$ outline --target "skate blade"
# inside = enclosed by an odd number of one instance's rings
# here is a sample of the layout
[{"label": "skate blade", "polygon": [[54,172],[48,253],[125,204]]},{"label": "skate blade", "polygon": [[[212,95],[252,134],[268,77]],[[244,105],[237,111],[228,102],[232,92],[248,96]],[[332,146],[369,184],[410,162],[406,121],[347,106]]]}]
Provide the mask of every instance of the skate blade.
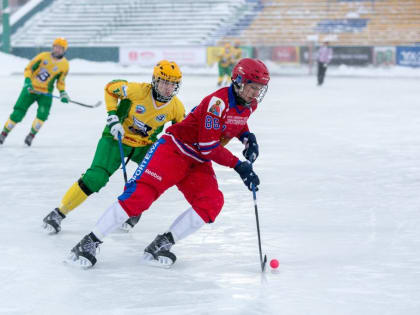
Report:
[{"label": "skate blade", "polygon": [[55,230],[55,228],[54,227],[47,223],[42,224],[43,230],[46,234],[50,235],[59,233]]},{"label": "skate blade", "polygon": [[70,253],[67,258],[63,261],[64,263],[77,268],[82,269],[88,269],[94,266],[92,264],[87,258],[81,256],[77,257],[74,253]]},{"label": "skate blade", "polygon": [[150,253],[144,253],[144,254],[140,261],[141,264],[144,265],[160,268],[167,269],[171,268],[174,262],[169,258],[164,256],[158,256],[158,257],[157,261]]},{"label": "skate blade", "polygon": [[128,233],[133,230],[133,227],[130,225],[126,223],[123,223],[119,228],[119,230],[124,232]]}]

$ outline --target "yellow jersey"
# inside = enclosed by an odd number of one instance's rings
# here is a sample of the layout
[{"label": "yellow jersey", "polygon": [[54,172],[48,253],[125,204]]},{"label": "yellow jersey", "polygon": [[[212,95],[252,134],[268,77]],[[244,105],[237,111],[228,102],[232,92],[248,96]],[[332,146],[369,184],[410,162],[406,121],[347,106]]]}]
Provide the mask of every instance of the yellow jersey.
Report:
[{"label": "yellow jersey", "polygon": [[242,57],[242,49],[239,47],[233,47],[233,63],[236,64]]},{"label": "yellow jersey", "polygon": [[[185,108],[182,102],[175,96],[168,103],[163,103],[155,101],[152,95],[152,87],[150,83],[144,83],[128,82],[124,80],[116,80],[107,84],[105,88],[105,98],[106,108],[109,114],[117,114],[125,132],[122,142],[127,145],[133,147],[147,146],[155,142],[158,134],[162,131],[166,122],[171,122],[175,123],[183,120],[185,116]],[[109,128],[105,128],[105,132],[109,132]]]},{"label": "yellow jersey", "polygon": [[42,52],[32,59],[26,67],[24,71],[24,76],[31,79],[32,83],[34,89],[39,91],[51,93],[54,88],[54,84],[56,81],[56,86],[59,91],[65,90],[65,79],[68,73],[69,69],[69,63],[66,58],[56,59],[52,57],[51,52]]},{"label": "yellow jersey", "polygon": [[228,67],[232,65],[234,63],[233,59],[234,57],[232,48],[223,48],[223,50],[220,56],[219,57],[219,62],[220,66],[224,67]]}]

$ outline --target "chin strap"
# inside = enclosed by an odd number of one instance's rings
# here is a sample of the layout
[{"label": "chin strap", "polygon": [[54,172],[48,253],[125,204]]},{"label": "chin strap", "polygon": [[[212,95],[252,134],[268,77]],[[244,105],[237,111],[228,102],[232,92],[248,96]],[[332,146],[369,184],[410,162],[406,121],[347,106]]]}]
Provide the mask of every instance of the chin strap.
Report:
[{"label": "chin strap", "polygon": [[249,108],[251,104],[252,103],[248,103],[240,97],[238,91],[244,87],[242,86],[241,88],[238,83],[234,81],[232,81],[234,86],[233,90],[235,98],[236,104],[242,106]]},{"label": "chin strap", "polygon": [[159,94],[156,89],[158,88],[153,84],[152,85],[152,95],[155,100],[159,102],[166,103],[170,101],[173,97],[174,96],[169,97],[165,97]]},{"label": "chin strap", "polygon": [[54,52],[52,52],[52,56],[57,59],[62,59],[63,58],[65,54],[59,55],[54,54]]}]

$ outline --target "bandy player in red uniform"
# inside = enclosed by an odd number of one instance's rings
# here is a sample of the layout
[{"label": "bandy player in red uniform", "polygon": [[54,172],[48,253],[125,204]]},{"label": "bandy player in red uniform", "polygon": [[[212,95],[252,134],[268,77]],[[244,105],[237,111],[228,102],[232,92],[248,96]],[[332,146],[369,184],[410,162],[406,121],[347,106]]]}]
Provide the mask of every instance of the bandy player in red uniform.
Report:
[{"label": "bandy player in red uniform", "polygon": [[[258,147],[255,135],[249,131],[247,121],[265,95],[270,77],[268,70],[261,60],[246,58],[239,61],[233,70],[231,86],[222,88],[204,98],[198,106],[193,109],[183,121],[168,128],[165,134],[152,146],[142,162],[126,185],[123,193],[114,204],[109,207],[98,221],[92,232],[84,237],[71,251],[67,262],[86,268],[91,267],[96,263],[96,250],[106,235],[118,227],[130,217],[137,216],[149,208],[154,201],[166,190],[175,185],[184,195],[191,206],[176,219],[166,233],[157,236],[153,242],[145,249],[144,260],[147,264],[169,267],[175,262],[176,257],[170,250],[175,243],[196,231],[206,223],[212,223],[221,211],[224,201],[222,193],[219,189],[211,161],[234,169],[240,176],[247,187],[251,190],[253,185],[258,190],[259,180],[251,167],[258,155]],[[244,157],[248,160],[242,161],[223,146],[235,136],[245,144]]]}]

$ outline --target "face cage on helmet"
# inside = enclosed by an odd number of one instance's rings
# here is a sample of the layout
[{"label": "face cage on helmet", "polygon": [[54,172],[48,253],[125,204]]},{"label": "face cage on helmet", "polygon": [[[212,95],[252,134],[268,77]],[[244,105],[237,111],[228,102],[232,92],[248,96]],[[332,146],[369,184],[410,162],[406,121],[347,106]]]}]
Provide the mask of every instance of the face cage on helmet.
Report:
[{"label": "face cage on helmet", "polygon": [[53,45],[53,47],[55,46],[59,46],[63,48],[63,52],[62,54],[58,54],[54,53],[54,48],[52,52],[53,53],[51,53],[54,58],[59,59],[63,58],[66,53],[66,51],[65,47],[64,47],[60,45]]},{"label": "face cage on helmet", "polygon": [[[158,78],[153,77],[152,80],[152,87],[154,90],[156,94],[157,101],[167,103],[165,102],[169,102],[178,92],[180,88],[181,82],[174,82]],[[169,82],[175,85],[174,91],[172,92],[170,96],[165,96],[161,94],[160,93],[158,89],[158,83],[161,81]]]},{"label": "face cage on helmet", "polygon": [[[261,103],[267,91],[268,87],[268,85],[264,85],[260,90],[258,96],[256,97],[255,98],[258,103]],[[245,86],[245,83],[240,83],[238,84],[237,82],[233,81],[236,86],[238,87],[238,91],[239,93],[243,91]],[[251,81],[250,83],[252,83]]]}]

